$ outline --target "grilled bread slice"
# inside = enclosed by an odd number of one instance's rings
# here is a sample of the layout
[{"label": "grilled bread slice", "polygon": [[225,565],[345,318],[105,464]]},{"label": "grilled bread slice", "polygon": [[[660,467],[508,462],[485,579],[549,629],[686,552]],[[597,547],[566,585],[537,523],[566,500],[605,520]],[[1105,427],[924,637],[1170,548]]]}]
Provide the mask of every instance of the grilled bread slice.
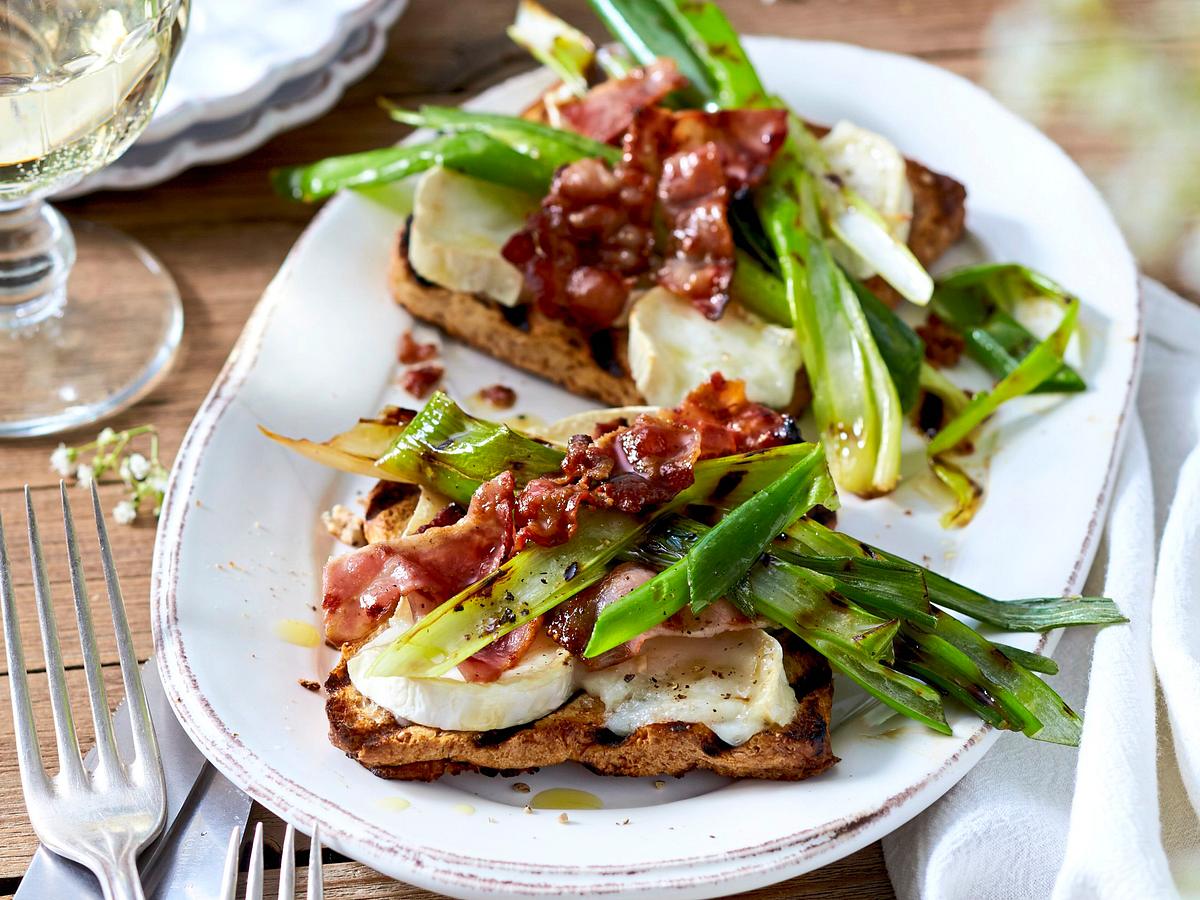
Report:
[{"label": "grilled bread slice", "polygon": [[[599,699],[580,693],[549,715],[528,724],[502,730],[481,732],[450,731],[401,721],[362,695],[349,680],[346,664],[361,644],[343,646],[341,658],[324,685],[331,743],[377,775],[392,779],[431,781],[443,775],[469,771],[511,775],[568,761],[578,762],[601,774],[638,776],[679,775],[694,769],[707,769],[723,776],[797,781],[822,772],[837,761],[831,750],[829,727],[832,698],[831,672],[825,660],[797,640],[784,640],[785,667],[800,704],[796,717],[788,726],[766,729],[737,747],[722,741],[705,725],[675,722],[643,726],[623,738],[604,728],[604,705]],[[381,482],[368,499],[368,523],[373,541],[400,535],[411,511],[412,493]]]},{"label": "grilled bread slice", "polygon": [[[510,309],[483,297],[443,288],[423,279],[408,263],[406,227],[399,235],[390,276],[391,288],[395,300],[415,317],[435,324],[456,339],[509,364],[549,380],[574,393],[587,396],[613,407],[645,402],[629,374],[625,332],[621,329],[602,331],[588,337],[568,323],[549,317],[528,304]],[[964,230],[966,189],[960,183],[910,160],[906,168],[913,195],[913,216],[908,244],[923,265],[931,265],[960,238]],[[879,297],[894,305],[900,299],[891,287],[876,276],[867,283]]]}]

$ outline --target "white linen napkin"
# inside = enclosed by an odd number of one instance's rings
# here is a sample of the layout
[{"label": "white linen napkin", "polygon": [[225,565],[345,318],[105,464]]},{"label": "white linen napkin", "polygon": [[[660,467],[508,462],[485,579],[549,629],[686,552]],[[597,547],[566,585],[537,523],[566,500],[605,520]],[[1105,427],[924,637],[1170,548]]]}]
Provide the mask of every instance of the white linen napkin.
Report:
[{"label": "white linen napkin", "polygon": [[1102,544],[1086,590],[1114,597],[1131,621],[1128,626],[1068,630],[1054,654],[1064,672],[1051,682],[1086,718],[1079,750],[1031,741],[1019,735],[1004,735],[985,759],[929,810],[884,840],[885,861],[899,900],[1125,900],[1129,898],[1200,897],[1200,596],[1200,310],[1152,280],[1142,280],[1147,309],[1143,378]]}]

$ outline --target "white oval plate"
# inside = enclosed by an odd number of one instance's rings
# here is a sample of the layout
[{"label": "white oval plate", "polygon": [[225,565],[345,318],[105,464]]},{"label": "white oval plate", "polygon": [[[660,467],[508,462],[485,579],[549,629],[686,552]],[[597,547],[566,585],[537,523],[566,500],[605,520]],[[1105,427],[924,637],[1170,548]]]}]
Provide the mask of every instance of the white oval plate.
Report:
[{"label": "white oval plate", "polygon": [[[794,876],[859,849],[917,814],[965,774],[997,736],[963,713],[950,712],[954,736],[939,737],[904,719],[853,715],[834,733],[834,750],[843,760],[828,773],[798,784],[727,781],[700,773],[657,786],[649,779],[598,778],[576,767],[557,767],[524,779],[535,787],[580,786],[602,797],[606,809],[571,813],[565,826],[554,812],[522,813],[528,795],[515,793],[509,780],[464,775],[428,785],[379,781],[328,745],[321,699],[296,685],[296,678],[323,678],[333,654],[287,644],[275,635],[279,619],[317,620],[320,565],[333,548],[316,521],[318,511],[361,488],[264,440],[257,424],[291,435],[326,436],[392,398],[397,337],[410,321],[389,299],[385,274],[400,215],[350,193],[328,204],[301,239],[266,294],[182,444],[160,526],[154,581],[154,630],[164,680],[183,726],[219,769],[266,806],[307,831],[317,821],[331,847],[399,879],[455,896],[724,895]],[[966,182],[974,247],[988,258],[1025,262],[1061,281],[1085,299],[1083,371],[1091,390],[1069,398],[1014,401],[989,427],[1000,448],[990,461],[989,497],[973,524],[955,533],[938,527],[938,504],[922,495],[918,480],[885,500],[847,503],[841,521],[846,531],[929,564],[953,577],[1005,598],[1077,591],[1094,554],[1138,367],[1140,311],[1133,261],[1095,189],[1056,146],[968,82],[916,60],[842,45],[755,38],[747,43],[768,84],[812,120],[832,122],[843,116],[893,137],[906,153]],[[550,419],[585,408],[585,402],[450,342],[445,347],[449,391],[460,399],[497,380],[517,388],[521,409]],[[491,89],[472,105],[515,112],[547,81],[533,72]],[[1040,639],[1025,634],[1009,642],[1032,648]]]}]

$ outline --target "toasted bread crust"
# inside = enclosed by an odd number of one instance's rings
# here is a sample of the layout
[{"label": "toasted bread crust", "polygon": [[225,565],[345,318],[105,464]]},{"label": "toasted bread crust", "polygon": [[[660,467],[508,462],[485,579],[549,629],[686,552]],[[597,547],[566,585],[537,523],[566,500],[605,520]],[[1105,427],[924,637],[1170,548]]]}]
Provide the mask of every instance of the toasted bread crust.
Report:
[{"label": "toasted bread crust", "polygon": [[[453,337],[482,352],[548,380],[572,392],[611,406],[640,404],[645,402],[630,376],[626,356],[626,337],[622,330],[603,332],[591,341],[569,323],[547,316],[528,304],[515,313],[490,300],[437,286],[421,278],[409,265],[407,253],[407,228],[400,230],[390,275],[391,290],[396,301],[415,317],[437,325]],[[923,264],[929,266],[957,241],[964,231],[966,190],[961,183],[910,160],[907,165],[914,206],[908,246]],[[879,297],[894,306],[901,298],[893,288],[877,276],[866,283]],[[596,340],[606,344],[597,354]]]},{"label": "toasted bread crust", "polygon": [[422,491],[416,485],[380,480],[366,497],[363,531],[368,544],[398,537],[402,535],[417,506]]},{"label": "toasted bread crust", "polygon": [[800,709],[791,724],[762,731],[740,746],[726,745],[704,724],[670,723],[642,726],[625,738],[605,729],[603,702],[581,693],[554,712],[526,725],[498,731],[478,732],[452,731],[401,722],[358,692],[348,678],[345,659],[355,651],[348,645],[325,685],[331,742],[376,775],[390,779],[431,781],[443,775],[468,771],[513,774],[570,761],[578,762],[601,774],[636,776],[680,775],[695,769],[708,769],[722,776],[796,781],[822,772],[838,761],[831,751],[828,727],[833,694],[828,666],[822,658],[797,643],[786,650]]}]

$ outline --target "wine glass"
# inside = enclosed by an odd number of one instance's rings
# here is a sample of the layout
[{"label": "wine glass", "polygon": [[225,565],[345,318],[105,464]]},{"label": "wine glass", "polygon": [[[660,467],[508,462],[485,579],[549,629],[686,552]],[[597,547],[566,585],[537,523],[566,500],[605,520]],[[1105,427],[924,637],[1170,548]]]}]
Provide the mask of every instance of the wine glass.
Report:
[{"label": "wine glass", "polygon": [[160,262],[136,241],[108,227],[78,221],[73,227],[44,198],[71,186],[121,155],[144,129],[158,101],[186,25],[188,0],[0,0],[0,438],[49,434],[88,424],[131,404],[150,390],[167,371],[181,338],[183,318],[177,286]]}]

